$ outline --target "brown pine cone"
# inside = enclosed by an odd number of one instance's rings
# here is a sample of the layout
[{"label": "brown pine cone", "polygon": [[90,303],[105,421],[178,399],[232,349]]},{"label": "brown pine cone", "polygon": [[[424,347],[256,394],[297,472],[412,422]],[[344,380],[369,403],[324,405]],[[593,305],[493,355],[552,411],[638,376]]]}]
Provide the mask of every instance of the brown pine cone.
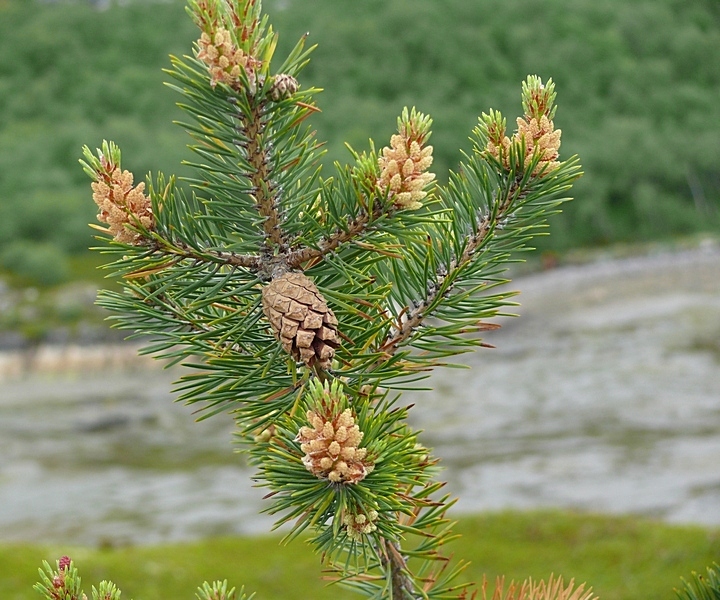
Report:
[{"label": "brown pine cone", "polygon": [[297,360],[301,360],[310,367],[316,364],[325,369],[329,368],[338,344],[337,320],[321,294],[313,282],[302,273],[288,272],[273,280],[262,290],[262,300],[263,312],[268,319],[276,336],[285,350]]}]

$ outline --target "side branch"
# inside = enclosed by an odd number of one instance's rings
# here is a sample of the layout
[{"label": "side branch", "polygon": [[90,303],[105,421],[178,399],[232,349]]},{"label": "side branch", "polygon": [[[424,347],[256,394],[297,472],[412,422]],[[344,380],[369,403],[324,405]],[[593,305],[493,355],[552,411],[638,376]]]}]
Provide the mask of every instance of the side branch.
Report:
[{"label": "side branch", "polygon": [[372,217],[366,213],[362,213],[355,219],[350,221],[346,229],[338,230],[331,236],[322,240],[315,248],[306,247],[290,252],[287,257],[287,263],[290,268],[297,268],[306,263],[319,259],[335,250],[343,244],[353,240],[359,236],[367,230],[370,223],[380,215],[382,211],[376,210]]},{"label": "side branch", "polygon": [[169,242],[164,245],[155,244],[154,249],[160,252],[174,255],[180,258],[188,258],[199,262],[216,264],[221,263],[232,266],[245,268],[256,273],[261,268],[262,264],[261,258],[253,255],[238,254],[231,252],[225,252],[213,250],[198,251],[185,243],[176,241],[171,243]]},{"label": "side branch", "polygon": [[477,232],[467,238],[464,250],[460,256],[452,261],[448,270],[442,269],[442,272],[438,272],[425,298],[414,303],[413,308],[405,308],[405,318],[383,344],[380,349],[386,356],[385,361],[393,356],[400,346],[411,337],[414,330],[421,325],[428,315],[427,310],[435,301],[446,280],[464,266],[471,262],[475,253],[483,244],[494,229],[496,224],[505,217],[514,200],[523,198],[524,192],[518,194],[519,182],[515,181],[511,186],[500,203],[493,219],[491,212],[487,214],[478,225]]}]

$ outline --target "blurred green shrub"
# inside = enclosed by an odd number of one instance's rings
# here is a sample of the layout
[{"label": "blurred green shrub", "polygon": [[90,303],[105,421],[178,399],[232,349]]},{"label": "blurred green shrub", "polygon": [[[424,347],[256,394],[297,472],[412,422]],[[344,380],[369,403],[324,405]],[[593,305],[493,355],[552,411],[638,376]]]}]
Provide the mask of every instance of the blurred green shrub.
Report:
[{"label": "blurred green shrub", "polygon": [[13,241],[5,246],[0,254],[0,262],[4,268],[15,273],[26,282],[46,286],[57,284],[66,280],[69,274],[68,259],[59,247],[51,243],[43,242],[36,242],[21,239]]},{"label": "blurred green shrub", "polygon": [[[456,148],[469,146],[464,138],[482,109],[491,104],[509,115],[517,112],[516,83],[530,73],[553,78],[562,92],[563,155],[581,154],[586,174],[572,190],[582,202],[571,203],[554,223],[554,235],[541,243],[551,249],[639,240],[652,240],[720,227],[720,24],[720,4],[706,0],[578,0],[570,4],[537,0],[489,0],[481,5],[465,0],[364,0],[314,0],[311,6],[298,0],[264,0],[281,35],[281,51],[306,32],[319,46],[304,77],[327,90],[318,100],[323,111],[314,118],[320,140],[328,140],[326,163],[347,158],[344,139],[360,150],[393,126],[403,104],[413,103],[435,118],[435,165],[439,178],[462,158]],[[107,10],[97,10],[88,2],[35,2],[31,0],[0,1],[0,255],[14,242],[30,239],[54,245],[61,254],[78,253],[93,242],[86,223],[95,219],[86,178],[76,163],[83,142],[98,146],[104,136],[114,139],[124,148],[126,166],[140,178],[152,169],[177,172],[187,137],[171,120],[182,117],[174,104],[180,97],[159,84],[170,53],[182,54],[198,33],[184,13],[184,0],[113,2]]]}]

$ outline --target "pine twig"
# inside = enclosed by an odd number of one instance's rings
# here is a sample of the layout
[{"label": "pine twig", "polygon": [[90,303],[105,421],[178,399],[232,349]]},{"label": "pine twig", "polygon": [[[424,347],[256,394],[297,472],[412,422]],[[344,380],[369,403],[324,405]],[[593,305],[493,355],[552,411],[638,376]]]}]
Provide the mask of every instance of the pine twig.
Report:
[{"label": "pine twig", "polygon": [[297,268],[303,265],[320,259],[326,255],[334,251],[342,245],[351,241],[357,238],[367,231],[372,223],[381,216],[384,212],[381,206],[376,206],[371,215],[363,211],[354,219],[350,221],[345,229],[338,229],[330,236],[321,240],[317,247],[305,247],[289,252],[287,256],[287,263],[290,268]]},{"label": "pine twig", "polygon": [[416,302],[412,308],[404,307],[405,318],[395,331],[386,340],[380,347],[383,357],[380,362],[383,363],[390,359],[397,351],[401,345],[409,339],[414,331],[420,326],[429,315],[427,311],[428,307],[433,304],[448,277],[454,277],[455,273],[471,262],[475,253],[483,244],[495,229],[498,223],[503,220],[514,201],[523,197],[523,192],[518,193],[520,183],[517,179],[510,187],[503,198],[495,215],[490,212],[485,216],[479,224],[476,233],[467,237],[462,254],[451,263],[449,269],[436,273],[435,281],[426,297]]},{"label": "pine twig", "polygon": [[260,270],[262,263],[261,257],[247,254],[237,254],[233,252],[226,252],[215,250],[207,250],[199,251],[193,248],[185,242],[177,241],[170,243],[166,243],[162,245],[155,243],[153,247],[157,251],[196,261],[207,263],[222,263],[232,266],[245,268],[254,272]]}]

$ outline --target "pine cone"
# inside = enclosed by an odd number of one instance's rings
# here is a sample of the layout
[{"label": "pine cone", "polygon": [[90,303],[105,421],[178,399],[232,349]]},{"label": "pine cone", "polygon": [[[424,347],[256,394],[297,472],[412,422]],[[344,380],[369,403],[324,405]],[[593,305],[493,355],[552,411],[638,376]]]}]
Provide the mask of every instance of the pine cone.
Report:
[{"label": "pine cone", "polygon": [[285,350],[297,360],[301,360],[310,367],[316,364],[325,369],[329,367],[334,356],[335,348],[338,347],[337,320],[321,294],[312,281],[302,273],[288,272],[273,280],[263,289],[262,300],[263,312],[268,319],[276,336]]},{"label": "pine cone", "polygon": [[274,78],[268,93],[271,99],[276,102],[289,98],[299,89],[299,83],[295,78],[287,74],[277,74]]}]

